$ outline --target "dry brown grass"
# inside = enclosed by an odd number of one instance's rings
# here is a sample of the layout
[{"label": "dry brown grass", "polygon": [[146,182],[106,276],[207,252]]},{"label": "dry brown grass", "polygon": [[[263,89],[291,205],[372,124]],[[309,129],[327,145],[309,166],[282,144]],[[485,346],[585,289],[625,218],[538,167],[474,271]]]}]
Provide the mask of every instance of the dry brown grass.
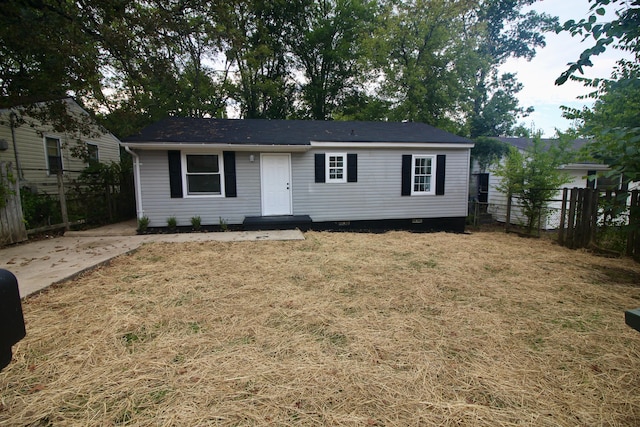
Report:
[{"label": "dry brown grass", "polygon": [[501,233],[476,233],[471,235],[390,233],[383,234],[309,233],[299,242],[151,244],[100,269],[24,301],[28,336],[14,348],[14,362],[0,374],[0,425],[168,425],[185,426],[226,425],[312,425],[403,426],[418,425],[553,426],[640,425],[640,334],[624,324],[623,310],[640,306],[640,266],[630,261],[605,259],[559,247],[548,241],[527,239]]}]

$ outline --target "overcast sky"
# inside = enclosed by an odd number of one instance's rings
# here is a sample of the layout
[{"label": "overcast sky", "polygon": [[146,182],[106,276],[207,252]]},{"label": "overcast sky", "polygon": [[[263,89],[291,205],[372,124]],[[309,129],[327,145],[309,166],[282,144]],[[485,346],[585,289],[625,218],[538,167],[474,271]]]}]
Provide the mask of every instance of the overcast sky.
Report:
[{"label": "overcast sky", "polygon": [[[566,68],[567,63],[576,61],[583,50],[590,46],[588,42],[582,43],[580,37],[572,37],[567,33],[546,33],[547,46],[538,50],[536,56],[532,61],[520,60],[511,60],[500,69],[503,71],[516,72],[519,81],[525,85],[519,96],[521,106],[525,107],[534,106],[535,112],[521,121],[529,128],[533,127],[537,130],[542,130],[546,137],[553,137],[556,129],[563,131],[571,126],[571,122],[561,117],[560,105],[576,108],[593,103],[576,98],[589,90],[579,83],[568,81],[563,86],[555,86],[554,81]],[[579,20],[589,15],[589,0],[541,0],[534,4],[533,9],[559,17],[561,24],[570,19]],[[594,67],[586,69],[586,77],[609,77],[615,63],[623,54],[619,51],[608,49],[605,53],[593,58]]]}]

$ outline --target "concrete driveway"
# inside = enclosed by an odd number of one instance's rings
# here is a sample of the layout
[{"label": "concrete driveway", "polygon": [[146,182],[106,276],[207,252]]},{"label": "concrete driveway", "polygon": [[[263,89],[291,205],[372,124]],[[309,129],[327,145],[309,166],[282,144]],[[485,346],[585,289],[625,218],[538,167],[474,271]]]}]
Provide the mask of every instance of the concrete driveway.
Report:
[{"label": "concrete driveway", "polygon": [[85,231],[71,231],[60,237],[54,237],[0,248],[0,268],[11,271],[17,278],[22,299],[51,285],[70,279],[81,273],[101,265],[118,256],[135,250],[143,244],[151,242],[253,241],[266,240],[304,240],[303,234],[298,230],[280,230],[258,231],[191,233],[139,235],[135,233],[136,221],[130,221]]}]

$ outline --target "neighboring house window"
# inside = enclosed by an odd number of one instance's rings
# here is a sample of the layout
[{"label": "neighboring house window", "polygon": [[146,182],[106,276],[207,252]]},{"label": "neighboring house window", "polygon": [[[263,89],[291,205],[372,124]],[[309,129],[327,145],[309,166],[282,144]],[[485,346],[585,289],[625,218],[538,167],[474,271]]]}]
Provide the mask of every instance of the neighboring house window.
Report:
[{"label": "neighboring house window", "polygon": [[61,153],[61,146],[59,138],[49,137],[45,137],[45,145],[47,164],[47,171],[49,175],[55,175],[63,172],[62,158]]},{"label": "neighboring house window", "polygon": [[87,160],[89,164],[98,163],[99,161],[99,152],[98,145],[90,143],[86,143],[87,151]]},{"label": "neighboring house window", "polygon": [[587,188],[603,190],[626,190],[624,181],[622,175],[612,175],[614,176],[599,175],[597,171],[590,170],[588,173],[588,178],[586,184]]},{"label": "neighboring house window", "polygon": [[221,156],[217,154],[184,154],[183,161],[185,177],[186,194],[198,196],[222,195],[222,173]]},{"label": "neighboring house window", "polygon": [[412,195],[423,194],[434,194],[435,156],[414,155],[412,162]]},{"label": "neighboring house window", "polygon": [[342,183],[346,182],[346,154],[342,154],[328,153],[326,156],[326,183]]}]

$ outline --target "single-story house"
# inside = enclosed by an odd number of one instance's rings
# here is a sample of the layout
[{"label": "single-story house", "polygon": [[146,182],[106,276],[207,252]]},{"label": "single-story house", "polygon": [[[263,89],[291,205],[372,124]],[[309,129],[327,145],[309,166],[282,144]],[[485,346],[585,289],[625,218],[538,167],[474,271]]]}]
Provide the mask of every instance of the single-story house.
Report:
[{"label": "single-story house", "polygon": [[[497,189],[502,179],[496,176],[489,171],[480,171],[475,164],[472,168],[470,188],[472,188],[471,198],[475,198],[496,221],[506,222],[507,195]],[[559,168],[569,175],[570,181],[562,188],[587,188],[620,189],[622,184],[621,176],[618,180],[601,175],[611,169],[606,165],[601,163],[585,162],[576,162],[563,165]],[[557,197],[548,203],[548,212],[541,224],[541,228],[549,230],[558,228],[560,224],[561,196],[559,191]],[[533,142],[532,138],[516,137],[496,137],[492,138],[508,144],[524,153]],[[522,224],[526,223],[525,217],[517,206],[517,199],[511,211],[511,224]],[[575,139],[571,149],[577,152],[587,143],[587,139]],[[558,140],[542,138],[543,144],[548,145]]]},{"label": "single-story house", "polygon": [[[55,187],[57,183],[56,175],[60,172],[64,176],[75,176],[87,166],[90,161],[97,161],[107,163],[120,161],[120,151],[119,140],[92,120],[87,112],[72,98],[67,98],[51,102],[60,104],[55,108],[64,107],[66,114],[81,124],[75,131],[57,130],[55,125],[27,115],[36,108],[45,106],[45,102],[29,106],[4,109],[0,110],[0,161],[11,164],[19,179],[21,186],[30,186],[34,188],[50,186]],[[84,151],[84,158],[75,155],[73,148],[77,152]]]},{"label": "single-story house", "polygon": [[176,218],[178,226],[189,226],[192,217],[200,217],[203,225],[221,225],[249,229],[294,226],[305,228],[354,228],[365,229],[396,228],[428,230],[464,231],[467,208],[471,141],[422,123],[360,122],[284,120],[258,120],[169,118],[146,127],[139,134],[123,139],[122,146],[133,155],[138,218],[148,217],[150,227],[166,227],[168,218]]}]

